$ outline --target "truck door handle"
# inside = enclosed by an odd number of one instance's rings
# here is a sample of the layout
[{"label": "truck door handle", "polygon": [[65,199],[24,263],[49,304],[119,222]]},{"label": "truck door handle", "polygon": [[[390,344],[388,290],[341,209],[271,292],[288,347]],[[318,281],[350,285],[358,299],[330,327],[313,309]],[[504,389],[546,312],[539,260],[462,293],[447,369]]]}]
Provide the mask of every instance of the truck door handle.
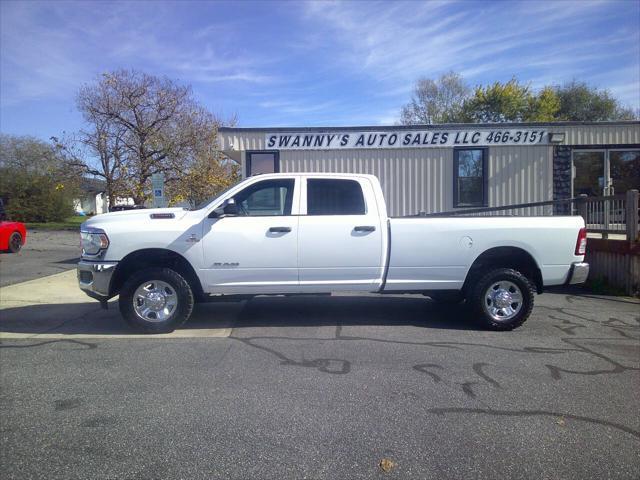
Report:
[{"label": "truck door handle", "polygon": [[274,233],[284,233],[291,232],[291,227],[279,226],[281,227],[271,227],[269,228],[269,232]]},{"label": "truck door handle", "polygon": [[354,226],[354,231],[359,232],[371,232],[376,230],[375,226],[356,226],[355,228]]}]

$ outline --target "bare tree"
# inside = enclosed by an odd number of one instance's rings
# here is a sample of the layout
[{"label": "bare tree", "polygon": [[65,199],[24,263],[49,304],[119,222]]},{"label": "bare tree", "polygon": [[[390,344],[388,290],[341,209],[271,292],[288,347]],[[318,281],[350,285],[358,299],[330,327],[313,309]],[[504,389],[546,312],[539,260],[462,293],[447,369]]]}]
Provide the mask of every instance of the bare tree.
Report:
[{"label": "bare tree", "polygon": [[418,124],[451,123],[464,121],[462,115],[462,108],[465,101],[470,96],[470,90],[459,73],[449,72],[440,76],[437,80],[422,78],[417,81],[411,101],[402,108],[400,122],[405,125]]},{"label": "bare tree", "polygon": [[86,120],[89,128],[81,130],[77,134],[67,135],[60,139],[56,137],[50,137],[59,152],[67,158],[70,164],[80,168],[83,174],[88,174],[103,179],[105,183],[105,188],[110,207],[115,205],[117,196],[127,195],[125,180],[126,167],[125,163],[127,158],[124,145],[126,129],[115,123],[99,117],[89,116]]},{"label": "bare tree", "polygon": [[[169,177],[175,177],[181,168],[180,160],[193,142],[192,132],[185,130],[184,123],[197,109],[191,95],[190,87],[177,84],[171,80],[129,70],[119,70],[101,76],[97,82],[82,87],[77,98],[77,104],[86,121],[93,126],[99,148],[119,146],[110,152],[112,165],[122,170],[129,190],[136,203],[144,203],[147,197],[149,179],[154,173],[163,172]],[[110,140],[110,144],[98,144],[104,138]],[[100,131],[108,132],[106,137],[101,136]]]}]

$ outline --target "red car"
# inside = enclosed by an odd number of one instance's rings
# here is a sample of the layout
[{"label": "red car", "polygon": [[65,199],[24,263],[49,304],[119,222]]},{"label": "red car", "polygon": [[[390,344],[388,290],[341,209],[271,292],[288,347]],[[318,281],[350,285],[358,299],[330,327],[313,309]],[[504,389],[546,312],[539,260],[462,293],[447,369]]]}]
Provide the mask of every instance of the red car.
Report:
[{"label": "red car", "polygon": [[5,220],[5,213],[2,199],[0,199],[0,251],[8,251],[12,253],[17,253],[26,242],[26,229],[24,224],[20,222],[8,221]]},{"label": "red car", "polygon": [[23,223],[19,222],[5,221],[0,221],[0,251],[8,251],[12,253],[17,253],[26,242],[26,229]]}]

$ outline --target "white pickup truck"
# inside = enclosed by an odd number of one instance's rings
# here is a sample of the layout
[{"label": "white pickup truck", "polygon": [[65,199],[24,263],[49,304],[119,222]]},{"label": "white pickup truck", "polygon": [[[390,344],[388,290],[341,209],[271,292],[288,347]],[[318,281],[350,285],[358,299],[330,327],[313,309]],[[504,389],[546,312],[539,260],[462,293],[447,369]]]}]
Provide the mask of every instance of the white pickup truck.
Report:
[{"label": "white pickup truck", "polygon": [[546,286],[585,282],[589,267],[584,261],[587,235],[582,217],[417,217],[389,218],[379,181],[375,176],[355,174],[293,173],[262,175],[248,178],[195,209],[172,208],[126,211],[95,216],[81,225],[82,257],[77,269],[80,288],[106,306],[107,300],[119,294],[120,313],[136,329],[151,333],[172,331],[190,317],[195,302],[265,295],[322,294],[339,291],[425,294],[437,301],[466,302],[472,315],[490,329],[509,330],[521,325],[530,315],[534,301],[534,291],[541,293]]}]

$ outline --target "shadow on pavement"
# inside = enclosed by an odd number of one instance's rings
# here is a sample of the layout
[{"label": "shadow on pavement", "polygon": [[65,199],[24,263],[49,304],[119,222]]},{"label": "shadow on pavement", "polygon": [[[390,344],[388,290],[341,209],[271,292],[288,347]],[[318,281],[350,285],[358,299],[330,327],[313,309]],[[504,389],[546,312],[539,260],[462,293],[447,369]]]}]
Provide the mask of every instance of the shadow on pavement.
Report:
[{"label": "shadow on pavement", "polygon": [[[259,297],[245,302],[221,302],[197,304],[191,319],[176,332],[194,329],[208,329],[299,326],[378,325],[383,326],[406,325],[428,328],[458,330],[480,330],[470,319],[468,314],[462,306],[441,306],[425,298],[402,297],[348,296],[325,297],[298,296],[294,297]],[[0,311],[0,333],[121,335],[135,333],[121,318],[116,301],[110,301],[108,310],[101,309],[97,303],[39,304],[7,308]]]},{"label": "shadow on pavement", "polygon": [[393,326],[397,325],[416,326],[427,328],[458,330],[482,330],[473,323],[467,310],[462,305],[440,305],[424,297],[406,296],[355,296],[333,296],[259,297],[255,298],[246,304],[234,324],[234,328],[279,326],[347,326],[368,325]]},{"label": "shadow on pavement", "polygon": [[58,264],[69,265],[71,265],[76,266],[80,260],[80,257],[73,257],[75,258],[64,259],[66,260],[60,260],[52,263]]}]

